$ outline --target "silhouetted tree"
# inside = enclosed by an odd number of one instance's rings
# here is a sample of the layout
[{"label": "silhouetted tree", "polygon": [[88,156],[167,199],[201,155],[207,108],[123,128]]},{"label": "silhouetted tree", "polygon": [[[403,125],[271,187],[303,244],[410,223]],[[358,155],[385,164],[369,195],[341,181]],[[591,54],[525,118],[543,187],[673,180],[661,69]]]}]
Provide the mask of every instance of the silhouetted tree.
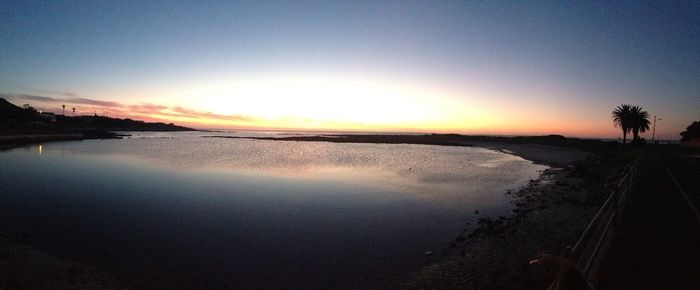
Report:
[{"label": "silhouetted tree", "polygon": [[685,129],[687,130],[679,134],[682,136],[681,142],[689,141],[693,138],[700,138],[700,121],[695,121]]},{"label": "silhouetted tree", "polygon": [[630,131],[632,129],[633,121],[632,106],[628,104],[623,104],[616,107],[612,112],[613,123],[614,127],[618,127],[622,129],[623,135],[623,144],[626,143],[626,136]]},{"label": "silhouetted tree", "polygon": [[62,112],[65,117],[65,105],[62,105]]},{"label": "silhouetted tree", "polygon": [[631,109],[632,116],[631,119],[631,125],[630,127],[632,131],[634,140],[639,140],[639,133],[644,133],[650,129],[649,125],[651,124],[649,120],[650,115],[639,106],[632,106]]}]

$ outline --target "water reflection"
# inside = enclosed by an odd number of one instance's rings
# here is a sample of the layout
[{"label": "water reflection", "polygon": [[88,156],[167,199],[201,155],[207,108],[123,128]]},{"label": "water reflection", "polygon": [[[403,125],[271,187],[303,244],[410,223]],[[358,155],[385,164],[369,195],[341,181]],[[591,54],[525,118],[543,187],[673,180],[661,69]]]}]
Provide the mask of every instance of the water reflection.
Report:
[{"label": "water reflection", "polygon": [[[91,263],[124,276],[148,281],[156,288],[202,288],[201,281],[210,281],[209,288],[311,288],[364,288],[364,281],[405,273],[425,263],[425,250],[439,251],[472,218],[475,208],[485,213],[509,209],[505,190],[524,184],[544,168],[514,156],[477,148],[399,145],[282,142],[169,136],[169,138],[142,138],[49,143],[0,153],[0,221],[0,231],[26,236],[33,245],[62,256]],[[42,156],[39,164],[35,149]]]},{"label": "water reflection", "polygon": [[278,142],[238,139],[195,138],[187,134],[187,138],[133,138],[116,142],[90,141],[75,143],[68,142],[51,144],[51,151],[73,156],[91,156],[118,162],[170,171],[185,171],[194,174],[229,175],[292,180],[296,182],[334,182],[366,185],[398,192],[404,197],[428,199],[438,202],[500,202],[503,198],[493,199],[493,192],[502,192],[537,175],[536,170],[545,168],[515,156],[478,148],[395,144],[346,144],[311,142]]}]

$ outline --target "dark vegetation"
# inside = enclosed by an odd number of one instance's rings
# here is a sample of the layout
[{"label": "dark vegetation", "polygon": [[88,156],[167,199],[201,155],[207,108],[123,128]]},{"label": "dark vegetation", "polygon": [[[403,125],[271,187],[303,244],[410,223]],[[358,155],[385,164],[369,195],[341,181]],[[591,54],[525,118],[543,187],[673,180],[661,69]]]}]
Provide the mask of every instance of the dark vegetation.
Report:
[{"label": "dark vegetation", "polygon": [[644,139],[639,137],[639,133],[643,133],[649,130],[650,128],[649,114],[640,107],[627,104],[622,104],[614,109],[612,113],[613,122],[613,126],[621,128],[623,135],[623,144],[626,143],[626,137],[628,133],[633,133],[633,139],[632,144],[635,145],[642,146],[647,143]]},{"label": "dark vegetation", "polygon": [[193,129],[172,124],[160,123],[150,123],[137,120],[112,118],[105,116],[66,116],[39,112],[30,106],[19,107],[0,97],[0,135],[6,138],[0,138],[0,143],[19,143],[35,141],[118,138],[120,136],[109,131],[192,131]]},{"label": "dark vegetation", "polygon": [[686,142],[691,140],[692,139],[696,138],[700,138],[700,121],[695,121],[685,129],[687,130],[679,134],[682,136],[681,142]]}]

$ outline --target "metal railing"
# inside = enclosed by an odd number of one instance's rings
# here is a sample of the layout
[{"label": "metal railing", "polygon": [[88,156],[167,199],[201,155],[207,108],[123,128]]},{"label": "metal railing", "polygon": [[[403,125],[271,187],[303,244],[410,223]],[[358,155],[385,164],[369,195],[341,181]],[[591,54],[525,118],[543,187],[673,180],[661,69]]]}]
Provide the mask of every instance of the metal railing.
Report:
[{"label": "metal railing", "polygon": [[[615,224],[618,216],[624,208],[623,204],[628,193],[632,188],[638,168],[638,160],[630,167],[609,196],[598,210],[568,254],[568,259],[572,261],[579,266],[583,266],[582,275],[589,281],[590,272],[596,259],[601,252],[601,248],[611,229]],[[553,289],[557,283],[556,277],[548,289]]]}]

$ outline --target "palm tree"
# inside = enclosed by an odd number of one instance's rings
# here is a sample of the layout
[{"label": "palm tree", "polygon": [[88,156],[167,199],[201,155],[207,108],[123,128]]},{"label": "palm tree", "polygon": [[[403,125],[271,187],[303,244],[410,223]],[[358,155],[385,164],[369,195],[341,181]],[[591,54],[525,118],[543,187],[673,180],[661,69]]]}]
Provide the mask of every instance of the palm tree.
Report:
[{"label": "palm tree", "polygon": [[632,128],[633,123],[632,122],[633,117],[632,112],[632,106],[628,104],[623,104],[616,107],[612,112],[613,123],[614,127],[621,127],[623,134],[623,144],[626,143],[626,137],[627,133],[629,133]]},{"label": "palm tree", "polygon": [[632,119],[631,128],[633,135],[634,140],[639,139],[639,133],[644,133],[650,129],[649,125],[650,125],[649,116],[648,112],[643,110],[640,106],[632,106],[631,110],[632,114]]}]

